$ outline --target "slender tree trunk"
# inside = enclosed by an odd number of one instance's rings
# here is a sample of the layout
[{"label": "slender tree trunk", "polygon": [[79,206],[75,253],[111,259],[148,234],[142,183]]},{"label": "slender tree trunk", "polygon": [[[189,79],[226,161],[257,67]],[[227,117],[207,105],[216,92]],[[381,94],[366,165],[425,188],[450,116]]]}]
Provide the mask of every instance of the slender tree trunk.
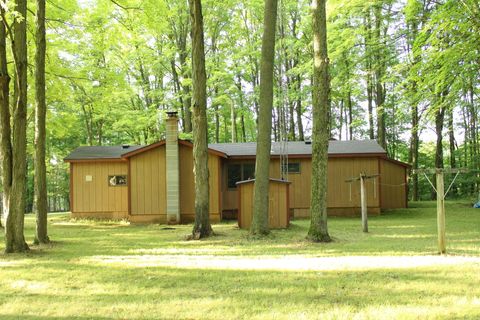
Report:
[{"label": "slender tree trunk", "polygon": [[24,223],[26,184],[26,135],[27,113],[27,56],[26,21],[27,5],[26,0],[17,0],[15,3],[15,9],[23,19],[15,19],[14,26],[12,48],[15,63],[16,83],[14,87],[16,91],[15,95],[16,101],[13,117],[13,140],[12,144],[13,156],[12,162],[13,168],[12,180],[10,194],[9,210],[6,220],[6,227],[5,232],[6,246],[5,253],[19,252],[23,252],[29,249],[24,237]]},{"label": "slender tree trunk", "polygon": [[[444,167],[443,158],[443,136],[442,136],[444,124],[445,108],[442,106],[436,110],[435,115],[436,140],[435,168],[442,168]],[[432,199],[436,199],[436,192],[432,190]]]},{"label": "slender tree trunk", "polygon": [[[214,112],[215,130],[215,143],[219,143],[220,141],[220,136],[219,138],[220,132],[220,121],[219,106],[217,102],[214,102],[213,105]],[[218,96],[218,86],[215,86],[214,90],[215,94],[215,96]]]},{"label": "slender tree trunk", "polygon": [[351,90],[349,87],[347,97],[348,119],[348,123],[349,135],[350,140],[353,140],[353,110],[352,101]]},{"label": "slender tree trunk", "polygon": [[2,197],[2,211],[4,217],[8,217],[9,207],[10,192],[12,180],[12,155],[10,115],[9,94],[9,89],[10,77],[8,73],[7,57],[6,52],[6,39],[7,35],[3,20],[0,24],[0,138],[0,150],[2,173],[2,184],[3,188]]},{"label": "slender tree trunk", "polygon": [[237,133],[236,116],[236,112],[234,103],[232,98],[231,105],[231,121],[232,139],[232,143],[234,143],[238,142],[237,137]]},{"label": "slender tree trunk", "polygon": [[[418,168],[419,144],[419,133],[418,135],[419,126],[418,105],[414,102],[411,107],[412,124],[411,135],[411,148],[410,153],[412,168],[414,171]],[[419,192],[418,183],[418,174],[415,172],[412,175],[412,201],[418,201]]]},{"label": "slender tree trunk", "polygon": [[209,219],[209,190],[208,151],[208,127],[206,111],[207,104],[206,89],[206,80],[205,59],[204,42],[203,21],[201,0],[189,0],[190,11],[192,30],[192,69],[193,91],[193,126],[194,144],[193,148],[194,164],[195,186],[195,221],[192,233],[194,238],[197,239],[210,236],[212,234],[212,230]]},{"label": "slender tree trunk", "polygon": [[[183,113],[185,118],[184,121],[184,129],[185,133],[189,133],[192,132],[192,114],[191,109],[192,99],[190,90],[190,86],[187,84],[185,84],[181,87],[183,87]],[[184,69],[183,71],[183,79],[188,78],[188,71],[186,70],[186,57],[183,57],[183,54],[180,54],[181,59],[181,63]],[[186,51],[185,54],[186,56]]]},{"label": "slender tree trunk", "polygon": [[365,21],[366,30],[365,33],[365,43],[364,47],[366,59],[366,79],[367,101],[368,120],[369,128],[368,126],[369,137],[371,140],[375,139],[374,129],[373,112],[373,91],[372,68],[372,55],[371,51],[372,41],[372,34],[371,36],[372,29],[372,25],[371,21],[370,10],[368,10],[366,14]]},{"label": "slender tree trunk", "polygon": [[297,121],[298,133],[298,137],[300,141],[304,141],[304,132],[302,118],[302,113],[303,115],[302,109],[301,88],[301,76],[297,75],[296,81],[297,85],[298,94],[296,102],[296,111]]},{"label": "slender tree trunk", "polygon": [[258,127],[256,155],[256,169],[255,176],[253,217],[250,232],[252,234],[264,235],[269,233],[268,217],[269,207],[269,176],[271,141],[273,98],[273,81],[275,42],[275,37],[277,10],[277,0],[265,0],[264,17],[264,30],[262,42],[261,64],[260,87],[260,107],[258,119]]},{"label": "slender tree trunk", "polygon": [[312,0],[313,28],[314,60],[313,85],[313,99],[312,103],[313,111],[313,128],[312,135],[313,139],[312,152],[312,176],[311,199],[311,216],[310,227],[308,233],[308,239],[315,242],[330,242],[331,239],[328,233],[327,220],[327,175],[328,145],[330,136],[329,125],[330,116],[329,105],[329,62],[327,46],[326,5],[326,0]]},{"label": "slender tree trunk", "polygon": [[339,117],[339,139],[341,142],[343,135],[343,120],[344,104],[344,100],[342,99],[340,100]]},{"label": "slender tree trunk", "polygon": [[170,63],[171,63],[172,75],[174,87],[174,93],[180,97],[178,97],[179,101],[178,109],[180,110],[180,117],[182,121],[182,126],[184,133],[185,131],[185,122],[186,124],[185,117],[185,111],[183,107],[184,104],[182,95],[181,94],[181,86],[177,70],[176,71],[175,59],[172,59]]},{"label": "slender tree trunk", "polygon": [[245,123],[244,115],[242,112],[241,117],[241,128],[242,138],[242,142],[247,142],[246,134]]},{"label": "slender tree trunk", "polygon": [[45,0],[37,0],[36,30],[35,81],[35,98],[36,102],[35,117],[35,177],[34,181],[35,185],[35,200],[36,222],[36,228],[35,243],[48,243],[49,239],[47,229],[47,194],[46,171],[45,155],[46,151],[46,109],[45,86],[45,54],[46,50],[45,29]]}]

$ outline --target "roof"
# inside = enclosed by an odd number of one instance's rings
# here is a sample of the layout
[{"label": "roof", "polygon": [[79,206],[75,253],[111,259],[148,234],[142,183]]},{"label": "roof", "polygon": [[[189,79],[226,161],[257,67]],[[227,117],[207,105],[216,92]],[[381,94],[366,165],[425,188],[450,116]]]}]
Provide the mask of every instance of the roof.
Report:
[{"label": "roof", "polygon": [[123,154],[136,150],[143,146],[82,146],[77,148],[73,151],[64,159],[65,161],[76,160],[84,160],[107,159],[121,159]]},{"label": "roof", "polygon": [[[106,159],[122,159],[151,149],[164,144],[164,141],[160,141],[153,144],[145,146],[83,146],[76,149],[65,158],[64,161]],[[350,141],[330,141],[328,151],[329,155],[352,155],[356,154],[367,155],[386,155],[386,151],[374,140],[354,140]],[[221,153],[219,155],[226,157],[254,157],[256,154],[256,142],[249,142],[247,143],[226,143],[208,144],[210,151]],[[286,150],[289,156],[311,156],[312,152],[312,144],[297,141],[295,142],[287,142]],[[280,142],[272,142],[271,154],[274,156],[279,156],[282,150]],[[191,142],[179,140],[180,143],[191,146]]]},{"label": "roof", "polygon": [[[350,141],[329,141],[329,147],[328,151],[329,155],[340,155],[363,154],[386,154],[386,151],[374,140],[354,140]],[[227,143],[209,144],[209,148],[225,153],[228,157],[235,157],[256,156],[256,142],[250,142],[248,143]],[[287,142],[286,149],[289,156],[312,155],[312,144],[308,144],[302,141],[297,141],[295,142]],[[282,150],[280,142],[272,142],[271,155],[276,156],[280,155]]]}]

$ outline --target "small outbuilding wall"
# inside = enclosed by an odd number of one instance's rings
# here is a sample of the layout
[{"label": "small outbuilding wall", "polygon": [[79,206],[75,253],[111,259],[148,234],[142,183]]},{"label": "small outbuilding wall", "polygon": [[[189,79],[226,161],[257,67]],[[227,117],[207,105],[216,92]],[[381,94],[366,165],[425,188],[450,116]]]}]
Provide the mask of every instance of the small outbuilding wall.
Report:
[{"label": "small outbuilding wall", "polygon": [[127,175],[128,169],[127,161],[86,161],[70,163],[70,173],[71,177],[70,184],[72,217],[77,218],[91,218],[116,219],[125,219],[128,215],[128,188],[126,185],[120,186],[109,186],[108,176],[123,175]]},{"label": "small outbuilding wall", "polygon": [[407,170],[405,166],[399,165],[396,161],[387,159],[380,159],[380,170],[381,174],[380,187],[382,209],[406,208],[408,206],[407,181]]},{"label": "small outbuilding wall", "polygon": [[[274,229],[287,228],[289,224],[289,188],[290,182],[274,179],[270,179],[269,186],[269,228]],[[240,228],[245,229],[250,228],[252,222],[253,214],[254,188],[254,180],[249,180],[245,181],[237,182],[238,192],[238,201],[239,205],[238,214],[238,223]]]}]

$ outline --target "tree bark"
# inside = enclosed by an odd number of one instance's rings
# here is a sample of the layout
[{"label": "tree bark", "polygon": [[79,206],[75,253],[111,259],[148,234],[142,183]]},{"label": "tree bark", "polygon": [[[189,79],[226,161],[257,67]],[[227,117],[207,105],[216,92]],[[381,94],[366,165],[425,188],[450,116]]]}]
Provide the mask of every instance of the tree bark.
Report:
[{"label": "tree bark", "polygon": [[264,235],[269,233],[268,217],[269,205],[269,175],[271,144],[272,119],[273,99],[273,84],[275,41],[276,22],[277,12],[277,0],[265,0],[264,15],[264,28],[262,41],[260,85],[260,101],[258,121],[255,176],[253,217],[251,226],[250,233],[255,235]]},{"label": "tree bark", "polygon": [[6,217],[6,225],[5,234],[6,244],[5,253],[22,252],[29,250],[24,237],[24,226],[26,174],[26,135],[27,113],[27,57],[26,26],[27,0],[17,0],[15,3],[15,9],[23,19],[16,19],[13,25],[14,31],[13,30],[12,48],[15,64],[16,84],[14,87],[16,100],[13,117],[12,168],[12,181],[11,185],[8,215]]},{"label": "tree bark", "polygon": [[304,132],[302,118],[302,113],[303,115],[302,109],[301,88],[301,76],[297,74],[296,81],[298,93],[298,94],[296,102],[296,112],[297,120],[298,134],[298,138],[300,141],[304,141]]},{"label": "tree bark", "polygon": [[35,80],[35,98],[36,102],[35,115],[35,189],[36,233],[34,243],[49,243],[47,227],[47,194],[46,171],[45,155],[46,151],[46,109],[45,86],[45,56],[46,50],[45,27],[45,0],[37,0],[36,31]]},{"label": "tree bark", "polygon": [[195,182],[195,221],[192,234],[195,239],[207,237],[212,234],[212,230],[209,219],[209,190],[208,151],[208,129],[206,110],[207,105],[206,88],[206,78],[205,61],[204,40],[203,21],[201,0],[189,0],[192,34],[192,63],[193,97],[193,134],[195,138],[193,145],[194,168]]},{"label": "tree bark", "polygon": [[6,40],[7,34],[3,20],[0,24],[0,138],[0,152],[2,168],[2,184],[3,188],[2,197],[2,211],[4,217],[8,216],[9,207],[10,191],[12,180],[12,153],[10,116],[9,95],[9,89],[10,77],[8,73],[8,69],[6,51]]},{"label": "tree bark", "polygon": [[329,62],[327,46],[326,5],[326,0],[312,0],[313,30],[314,60],[313,83],[313,98],[312,102],[313,114],[313,125],[312,136],[313,140],[312,149],[312,176],[311,199],[311,220],[307,238],[312,241],[317,242],[330,242],[331,239],[328,233],[327,220],[327,172],[328,146],[330,134],[329,125],[330,118],[329,103]]},{"label": "tree bark", "polygon": [[374,129],[373,112],[373,91],[372,68],[372,61],[371,50],[370,46],[372,45],[372,34],[371,36],[372,28],[370,13],[369,9],[366,14],[365,21],[366,30],[365,33],[365,46],[366,76],[367,104],[368,120],[369,128],[368,126],[369,137],[371,140],[375,139]]}]

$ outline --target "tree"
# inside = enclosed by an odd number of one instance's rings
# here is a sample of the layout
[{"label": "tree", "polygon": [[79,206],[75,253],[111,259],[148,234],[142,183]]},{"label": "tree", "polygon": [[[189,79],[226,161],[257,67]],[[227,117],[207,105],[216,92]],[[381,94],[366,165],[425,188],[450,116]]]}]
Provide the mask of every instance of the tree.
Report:
[{"label": "tree", "polygon": [[[26,26],[27,0],[18,0],[14,2],[15,15],[12,30],[7,20],[5,8],[1,7],[2,22],[10,38],[15,68],[15,105],[13,109],[13,130],[10,127],[10,114],[8,110],[3,110],[8,106],[5,84],[8,84],[8,75],[2,65],[3,85],[3,99],[1,117],[2,130],[1,147],[4,167],[3,186],[8,198],[5,202],[6,217],[5,236],[6,244],[5,253],[23,252],[29,249],[24,237],[24,227],[26,172],[26,135],[27,113],[27,51]],[[2,51],[2,63],[6,62],[6,57]],[[13,131],[13,136],[9,135]]]},{"label": "tree", "polygon": [[275,37],[277,10],[277,0],[265,0],[264,15],[264,27],[262,43],[260,78],[260,100],[258,120],[255,175],[254,198],[253,218],[250,231],[251,234],[265,235],[269,233],[268,219],[269,203],[269,177],[270,163],[271,141],[273,100],[273,73],[274,67]]},{"label": "tree", "polygon": [[192,233],[194,238],[197,239],[210,236],[212,234],[212,230],[209,219],[209,194],[208,147],[208,141],[206,107],[207,106],[204,40],[203,23],[201,0],[189,0],[192,34],[192,68],[193,90],[192,102],[193,108],[193,134],[194,136],[193,149],[195,184],[195,221]]},{"label": "tree", "polygon": [[308,237],[311,241],[320,242],[330,242],[331,239],[328,233],[327,220],[327,174],[328,146],[330,134],[329,116],[330,112],[329,107],[329,75],[328,68],[329,62],[327,46],[326,5],[326,0],[312,0],[314,60],[313,85],[313,100],[312,163],[311,212],[311,221],[308,233]]},{"label": "tree", "polygon": [[46,151],[46,110],[45,87],[45,54],[46,50],[45,29],[45,0],[37,0],[36,29],[35,81],[35,98],[36,102],[35,115],[35,179],[36,227],[35,243],[48,243],[49,239],[47,229],[47,194],[46,171],[45,155]]}]

